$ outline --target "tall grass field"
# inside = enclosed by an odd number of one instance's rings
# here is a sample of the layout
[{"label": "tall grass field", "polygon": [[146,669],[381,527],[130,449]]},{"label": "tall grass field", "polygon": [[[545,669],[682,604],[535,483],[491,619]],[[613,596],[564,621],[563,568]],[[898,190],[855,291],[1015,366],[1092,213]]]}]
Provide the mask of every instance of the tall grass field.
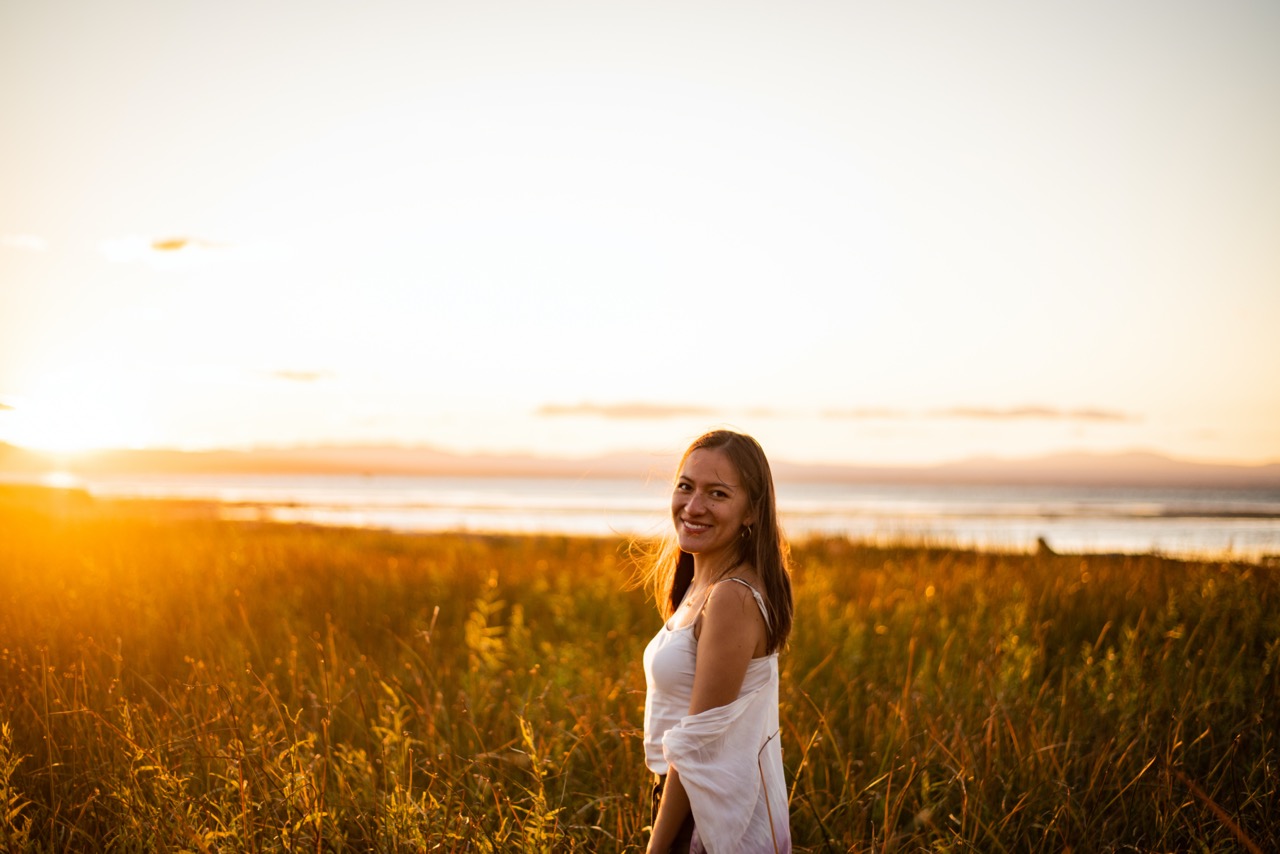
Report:
[{"label": "tall grass field", "polygon": [[[83,493],[0,487],[0,851],[642,852],[647,836],[650,778],[643,766],[641,651],[660,623],[652,602],[628,585],[632,570],[623,540],[524,536],[412,535],[220,520],[209,507],[174,503],[94,501]],[[782,730],[796,849],[811,852],[952,851],[1280,851],[1280,569],[1239,563],[1182,561],[1153,556],[1033,555],[817,540],[794,545],[796,626],[782,662]]]}]

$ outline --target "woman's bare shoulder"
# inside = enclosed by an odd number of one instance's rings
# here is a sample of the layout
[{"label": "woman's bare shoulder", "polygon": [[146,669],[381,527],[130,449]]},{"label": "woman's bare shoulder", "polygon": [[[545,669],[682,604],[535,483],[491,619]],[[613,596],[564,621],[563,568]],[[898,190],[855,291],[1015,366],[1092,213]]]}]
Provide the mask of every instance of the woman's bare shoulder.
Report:
[{"label": "woman's bare shoulder", "polygon": [[753,614],[759,617],[760,613],[756,598],[761,583],[753,569],[740,567],[734,574],[715,583],[709,593],[703,613],[731,618],[742,613]]}]

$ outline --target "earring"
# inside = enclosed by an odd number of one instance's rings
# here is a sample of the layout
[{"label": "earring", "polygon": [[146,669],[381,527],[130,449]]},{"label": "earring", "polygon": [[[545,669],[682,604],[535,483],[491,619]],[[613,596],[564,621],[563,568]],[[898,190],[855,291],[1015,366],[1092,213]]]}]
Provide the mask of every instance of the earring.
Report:
[{"label": "earring", "polygon": [[750,525],[744,525],[741,533],[741,537],[745,540],[750,538],[752,529]]}]

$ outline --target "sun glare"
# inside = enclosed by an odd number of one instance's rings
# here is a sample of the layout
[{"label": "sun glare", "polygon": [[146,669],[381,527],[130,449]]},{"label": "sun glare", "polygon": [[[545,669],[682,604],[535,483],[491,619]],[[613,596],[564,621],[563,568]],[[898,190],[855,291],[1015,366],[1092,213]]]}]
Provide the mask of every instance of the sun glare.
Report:
[{"label": "sun glare", "polygon": [[58,470],[46,474],[41,481],[45,486],[58,489],[70,489],[80,487],[83,482],[74,474],[66,471]]},{"label": "sun glare", "polygon": [[9,401],[9,408],[0,414],[0,441],[35,450],[62,453],[73,453],[116,448],[141,448],[150,444],[151,430],[144,397],[136,387],[123,387],[117,382],[96,375],[71,378],[65,376],[47,384],[48,391],[26,398]]}]

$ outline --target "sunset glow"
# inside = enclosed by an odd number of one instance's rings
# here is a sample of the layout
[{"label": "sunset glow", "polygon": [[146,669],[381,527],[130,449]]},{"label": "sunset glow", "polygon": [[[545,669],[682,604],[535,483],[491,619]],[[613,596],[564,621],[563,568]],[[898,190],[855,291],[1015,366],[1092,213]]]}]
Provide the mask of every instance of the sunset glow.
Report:
[{"label": "sunset glow", "polygon": [[99,371],[77,375],[65,374],[48,378],[39,385],[43,392],[38,397],[24,398],[4,413],[6,441],[32,449],[63,452],[79,452],[111,448],[145,448],[153,441],[147,417],[148,404],[142,389],[119,377]]},{"label": "sunset glow", "polygon": [[1280,459],[1280,258],[1274,249],[1280,198],[1280,11],[1264,4],[1086,4],[869,7],[566,5],[551,8],[384,3],[321,11],[304,4],[166,4],[135,0],[99,7],[9,3],[0,12],[0,106],[12,131],[0,146],[0,442],[65,451],[114,446],[195,448],[334,443],[424,444],[461,451],[570,455],[627,449],[672,452],[713,424],[746,429],[782,458],[852,462],[930,462],[974,456],[1145,449],[1192,459],[1262,462]]}]

